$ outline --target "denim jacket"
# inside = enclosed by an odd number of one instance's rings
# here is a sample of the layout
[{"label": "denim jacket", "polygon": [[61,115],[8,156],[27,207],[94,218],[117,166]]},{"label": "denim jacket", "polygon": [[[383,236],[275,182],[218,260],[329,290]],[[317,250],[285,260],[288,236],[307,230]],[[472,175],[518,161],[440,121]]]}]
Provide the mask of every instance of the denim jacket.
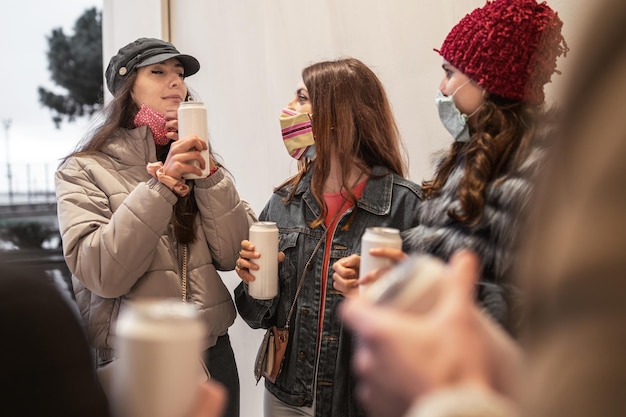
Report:
[{"label": "denim jacket", "polygon": [[[322,289],[321,277],[326,243],[324,239],[311,263],[291,318],[289,340],[281,373],[274,385],[266,380],[265,387],[283,402],[296,406],[311,406],[315,395],[315,416],[359,416],[364,414],[358,409],[354,395],[354,380],[350,371],[352,344],[351,336],[342,326],[337,310],[344,296],[333,288],[332,264],[341,258],[360,252],[361,237],[367,227],[384,226],[404,230],[416,226],[416,213],[421,200],[421,191],[418,185],[391,173],[382,167],[375,167],[356,206],[357,213],[346,231],[341,229],[349,222],[354,206],[341,216],[332,239],[328,272],[320,348],[317,353],[318,334]],[[259,220],[276,222],[279,229],[279,250],[285,253],[285,259],[279,266],[279,295],[271,300],[257,300],[250,297],[243,281],[235,290],[235,301],[241,317],[253,328],[268,328],[274,325],[284,327],[304,267],[319,240],[324,237],[324,224],[312,229],[308,226],[322,212],[310,190],[311,170],[299,185],[294,198],[286,205],[283,200],[289,190],[276,191],[259,216]],[[315,378],[316,359],[320,362]]]}]

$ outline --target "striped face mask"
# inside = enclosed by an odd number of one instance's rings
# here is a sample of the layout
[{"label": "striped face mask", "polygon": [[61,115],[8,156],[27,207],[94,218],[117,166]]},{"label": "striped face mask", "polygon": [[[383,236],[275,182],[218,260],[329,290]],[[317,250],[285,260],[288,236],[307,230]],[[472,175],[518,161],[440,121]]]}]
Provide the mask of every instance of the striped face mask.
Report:
[{"label": "striped face mask", "polygon": [[291,157],[298,160],[304,157],[310,159],[314,159],[315,155],[315,143],[312,130],[311,115],[307,113],[298,113],[286,108],[281,111],[280,117],[280,121],[283,143]]}]

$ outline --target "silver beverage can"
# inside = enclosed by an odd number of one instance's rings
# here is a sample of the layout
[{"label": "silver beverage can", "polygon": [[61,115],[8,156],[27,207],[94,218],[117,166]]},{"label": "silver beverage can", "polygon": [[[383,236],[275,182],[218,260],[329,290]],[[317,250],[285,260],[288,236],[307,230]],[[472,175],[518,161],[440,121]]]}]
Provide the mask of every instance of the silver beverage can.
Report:
[{"label": "silver beverage can", "polygon": [[248,284],[248,292],[252,298],[264,300],[271,299],[278,295],[278,229],[275,222],[257,222],[251,225],[249,232],[249,240],[254,244],[256,252],[260,253],[260,258],[253,260],[259,267],[258,271],[250,270],[250,272],[256,279]]},{"label": "silver beverage can", "polygon": [[115,417],[183,417],[188,416],[198,393],[199,384],[208,378],[203,372],[201,353],[206,330],[193,304],[171,299],[133,301],[122,307],[116,326],[116,349],[118,358],[113,362],[117,364],[112,372],[111,402]]},{"label": "silver beverage can", "polygon": [[[206,107],[203,102],[190,101],[180,103],[178,110],[178,135],[179,139],[185,138],[189,136],[194,135],[204,140],[207,144],[207,150],[200,153],[205,160],[205,168],[202,172],[202,176],[197,176],[193,174],[186,174],[183,178],[190,179],[204,178],[209,175],[210,167],[208,134],[207,113]],[[199,167],[198,163],[194,162],[195,166]]]},{"label": "silver beverage can", "polygon": [[436,302],[441,288],[440,284],[446,273],[446,264],[441,260],[431,255],[423,254],[413,254],[396,265],[374,282],[369,285],[364,296],[374,303],[392,306],[399,309],[416,313],[423,313],[429,311]]},{"label": "silver beverage can", "polygon": [[[373,248],[385,248],[402,249],[402,240],[398,229],[386,227],[368,227],[362,237],[361,244],[361,253],[360,270],[359,279],[369,272],[379,268],[384,268],[393,266],[392,260],[381,257],[375,257],[369,254],[369,250]],[[368,285],[360,285],[359,290],[361,293],[367,290]]]}]

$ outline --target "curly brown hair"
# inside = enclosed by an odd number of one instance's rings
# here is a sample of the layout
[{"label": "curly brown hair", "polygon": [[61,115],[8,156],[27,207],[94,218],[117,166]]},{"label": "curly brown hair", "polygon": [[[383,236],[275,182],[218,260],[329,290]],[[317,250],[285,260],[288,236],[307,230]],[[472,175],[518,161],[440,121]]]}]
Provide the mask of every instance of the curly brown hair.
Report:
[{"label": "curly brown hair", "polygon": [[456,166],[460,163],[464,163],[464,171],[458,192],[461,208],[447,213],[452,219],[471,226],[477,225],[483,214],[485,206],[485,191],[490,184],[521,162],[536,131],[542,107],[515,100],[506,99],[493,95],[485,97],[485,103],[474,116],[475,120],[470,140],[466,143],[455,142],[446,156],[440,163],[433,179],[424,181],[422,187],[425,199],[438,195]]}]

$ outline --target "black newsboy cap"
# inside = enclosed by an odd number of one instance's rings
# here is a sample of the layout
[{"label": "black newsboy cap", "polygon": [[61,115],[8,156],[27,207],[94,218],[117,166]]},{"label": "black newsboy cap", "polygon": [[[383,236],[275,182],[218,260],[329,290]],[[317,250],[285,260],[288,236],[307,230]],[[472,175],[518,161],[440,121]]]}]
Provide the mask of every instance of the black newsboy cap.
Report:
[{"label": "black newsboy cap", "polygon": [[111,58],[105,74],[108,89],[114,96],[122,84],[125,76],[137,68],[162,62],[172,58],[179,60],[183,66],[185,77],[190,76],[198,72],[200,65],[197,59],[192,56],[180,53],[171,43],[155,38],[140,38],[132,42],[121,48],[116,55]]}]

